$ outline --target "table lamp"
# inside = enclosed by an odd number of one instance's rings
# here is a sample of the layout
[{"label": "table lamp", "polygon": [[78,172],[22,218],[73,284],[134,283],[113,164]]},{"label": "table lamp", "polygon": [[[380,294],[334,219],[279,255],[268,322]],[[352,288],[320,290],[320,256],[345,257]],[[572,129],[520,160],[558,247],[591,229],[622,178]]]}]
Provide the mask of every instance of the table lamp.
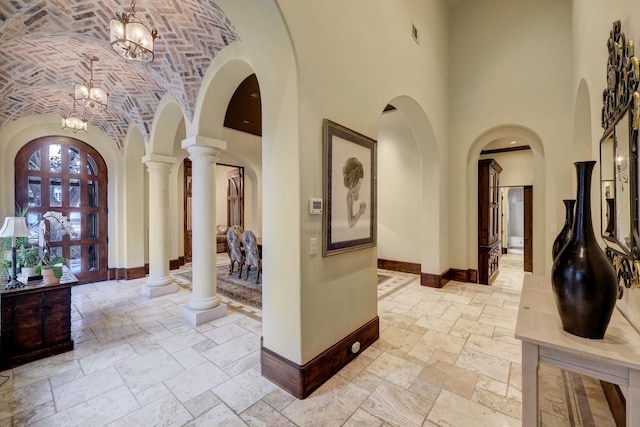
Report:
[{"label": "table lamp", "polygon": [[21,237],[29,237],[31,233],[28,228],[24,217],[5,217],[4,223],[0,231],[0,238],[12,238],[12,277],[5,287],[5,289],[11,289],[22,286],[24,285],[17,280],[16,255],[16,238]]}]

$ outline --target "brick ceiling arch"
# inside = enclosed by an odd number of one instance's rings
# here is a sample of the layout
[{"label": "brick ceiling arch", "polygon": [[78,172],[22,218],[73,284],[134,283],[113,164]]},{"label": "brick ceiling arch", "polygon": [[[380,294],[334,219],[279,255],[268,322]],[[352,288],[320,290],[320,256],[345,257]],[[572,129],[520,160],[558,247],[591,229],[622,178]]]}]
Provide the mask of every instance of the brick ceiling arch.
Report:
[{"label": "brick ceiling arch", "polygon": [[89,81],[89,55],[100,59],[94,63],[94,85],[102,87],[110,94],[107,110],[86,112],[89,123],[100,128],[121,147],[127,130],[131,124],[137,126],[144,135],[148,136],[158,103],[166,93],[170,93],[180,104],[188,120],[192,120],[193,111],[204,73],[214,57],[222,48],[238,39],[237,33],[218,5],[212,0],[142,0],[136,2],[136,17],[149,26],[157,29],[160,37],[155,44],[155,60],[148,65],[128,62],[116,55],[109,45],[109,22],[118,12],[130,11],[130,3],[117,0],[77,0],[71,1],[42,0],[0,2],[0,128],[13,120],[31,115],[51,113],[66,114],[72,109],[71,95],[75,84]]}]

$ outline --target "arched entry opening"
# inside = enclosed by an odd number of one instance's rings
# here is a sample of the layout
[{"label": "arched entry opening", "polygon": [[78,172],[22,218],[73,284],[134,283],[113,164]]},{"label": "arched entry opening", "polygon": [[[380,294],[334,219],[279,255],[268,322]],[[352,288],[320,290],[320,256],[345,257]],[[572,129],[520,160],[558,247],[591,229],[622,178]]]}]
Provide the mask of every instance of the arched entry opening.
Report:
[{"label": "arched entry opening", "polygon": [[[480,209],[479,198],[480,194],[479,162],[484,160],[493,159],[501,168],[498,184],[494,189],[496,206],[494,215],[498,215],[497,228],[500,239],[504,239],[504,216],[505,208],[503,195],[508,187],[530,187],[529,199],[531,228],[528,233],[530,242],[526,242],[523,234],[523,245],[530,244],[530,270],[537,274],[543,274],[546,268],[544,250],[550,243],[540,239],[532,239],[535,230],[544,230],[545,201],[544,178],[544,150],[539,137],[529,129],[516,125],[505,125],[496,127],[479,136],[470,148],[467,166],[469,220],[468,239],[468,264],[476,267],[479,273],[481,266],[479,237],[480,233],[479,213]],[[504,245],[508,246],[508,242],[500,240],[500,254]],[[496,262],[495,257],[485,261]]]},{"label": "arched entry opening", "polygon": [[58,136],[37,138],[25,145],[17,154],[15,161],[16,180],[15,185],[15,203],[20,206],[28,206],[27,221],[35,236],[42,216],[49,211],[59,212],[68,217],[77,233],[61,235],[55,228],[49,228],[51,253],[69,259],[69,267],[81,283],[106,280],[108,275],[107,231],[107,168],[102,156],[88,144],[73,138]]},{"label": "arched entry opening", "polygon": [[448,262],[442,236],[446,226],[442,222],[446,216],[447,202],[442,200],[440,158],[435,136],[428,117],[418,103],[408,96],[400,96],[391,100],[380,117],[378,139],[378,261],[380,267],[421,274],[421,284],[429,286],[440,287],[442,273],[446,271]]}]

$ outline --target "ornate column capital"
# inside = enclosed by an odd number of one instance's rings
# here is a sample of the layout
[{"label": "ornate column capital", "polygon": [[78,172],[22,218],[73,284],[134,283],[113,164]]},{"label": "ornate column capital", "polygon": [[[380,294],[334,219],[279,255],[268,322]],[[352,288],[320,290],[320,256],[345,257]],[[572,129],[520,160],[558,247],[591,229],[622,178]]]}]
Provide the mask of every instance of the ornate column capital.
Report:
[{"label": "ornate column capital", "polygon": [[187,150],[191,155],[193,150],[197,150],[197,152],[215,152],[216,158],[220,152],[227,149],[227,142],[225,141],[198,135],[186,138],[182,142],[182,148]]},{"label": "ornate column capital", "polygon": [[142,162],[146,164],[153,162],[164,163],[171,165],[177,163],[177,159],[175,157],[158,154],[152,153],[146,155],[142,157]]}]

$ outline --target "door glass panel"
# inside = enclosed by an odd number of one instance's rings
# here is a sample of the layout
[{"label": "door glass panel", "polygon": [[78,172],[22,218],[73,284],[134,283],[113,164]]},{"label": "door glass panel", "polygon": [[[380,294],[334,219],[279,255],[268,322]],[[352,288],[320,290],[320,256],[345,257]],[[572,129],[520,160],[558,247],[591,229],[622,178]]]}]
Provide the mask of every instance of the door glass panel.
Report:
[{"label": "door glass panel", "polygon": [[97,244],[93,244],[88,246],[88,257],[89,271],[95,271],[99,270],[99,247]]},{"label": "door glass panel", "polygon": [[49,258],[52,259],[56,258],[57,257],[63,257],[63,254],[62,247],[50,247],[50,254]]},{"label": "door glass panel", "polygon": [[98,213],[92,213],[94,212],[90,213],[87,213],[87,226],[88,228],[87,233],[87,237],[90,239],[94,239],[98,238]]},{"label": "door glass panel", "polygon": [[41,169],[41,151],[42,150],[38,149],[30,156],[28,163],[28,170],[40,171]]},{"label": "door glass panel", "polygon": [[81,253],[82,253],[80,245],[71,245],[70,248],[69,267],[72,273],[76,274],[82,272],[82,260]]},{"label": "door glass panel", "polygon": [[80,180],[73,178],[69,180],[69,207],[81,207]]},{"label": "door glass panel", "polygon": [[27,194],[28,200],[28,207],[41,207],[41,190],[42,192],[41,178],[39,177],[29,176],[28,179],[28,190],[27,188],[28,196]]},{"label": "door glass panel", "polygon": [[41,217],[41,214],[37,212],[27,212],[26,218],[27,220],[27,224],[32,235],[28,239],[30,244],[38,245],[39,225]]},{"label": "door glass panel", "polygon": [[48,241],[51,242],[58,242],[62,241],[63,231],[63,229],[59,222],[54,220],[50,220],[49,222],[48,220],[49,226],[49,237]]},{"label": "door glass panel", "polygon": [[80,154],[78,149],[74,147],[69,147],[69,173],[74,174],[81,174],[81,159]]},{"label": "door glass panel", "polygon": [[90,180],[87,181],[88,201],[88,206],[91,207],[98,207],[98,181]]},{"label": "door glass panel", "polygon": [[72,225],[74,228],[75,232],[70,234],[70,239],[73,240],[78,240],[80,239],[82,234],[81,213],[79,212],[71,212],[69,216],[69,220]]},{"label": "door glass panel", "polygon": [[50,144],[49,147],[49,156],[50,172],[58,173],[62,173],[61,162],[62,158],[61,157],[61,144]]},{"label": "door glass panel", "polygon": [[92,156],[89,154],[87,154],[87,173],[90,175],[98,175],[98,168],[96,163]]},{"label": "door glass panel", "polygon": [[59,178],[50,178],[50,190],[49,188],[50,198],[49,203],[50,207],[62,207],[62,180]]}]

